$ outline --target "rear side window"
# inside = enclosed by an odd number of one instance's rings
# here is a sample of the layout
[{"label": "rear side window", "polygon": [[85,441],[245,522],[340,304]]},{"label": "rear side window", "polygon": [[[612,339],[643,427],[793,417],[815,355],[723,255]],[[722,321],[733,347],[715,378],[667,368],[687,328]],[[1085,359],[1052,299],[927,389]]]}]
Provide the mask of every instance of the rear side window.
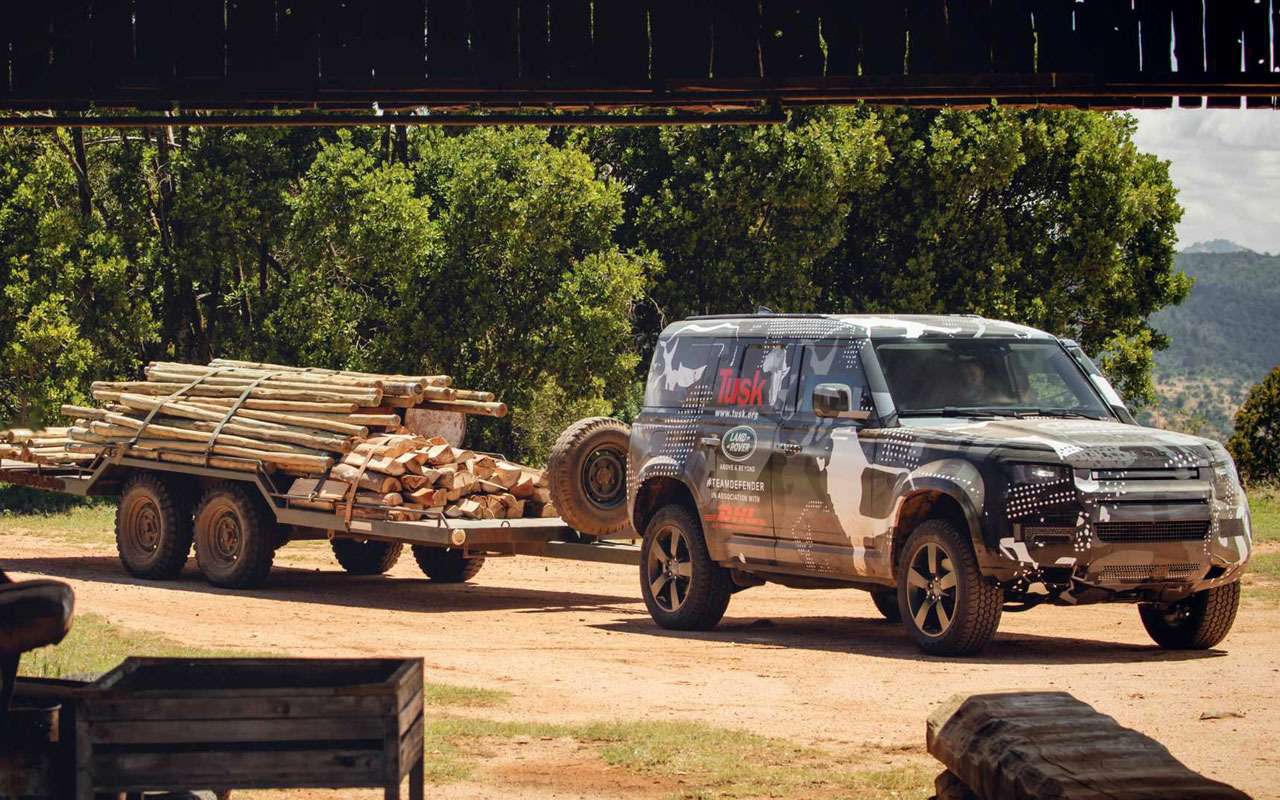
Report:
[{"label": "rear side window", "polygon": [[663,338],[658,341],[652,360],[643,403],[649,407],[681,407],[692,389],[702,387],[709,391],[716,379],[725,346],[723,342],[699,338],[673,336]]},{"label": "rear side window", "polygon": [[717,377],[716,392],[712,400],[716,405],[753,409],[764,412],[781,411],[792,396],[797,376],[797,347],[778,344],[751,344],[746,346],[736,370],[728,364],[721,368]]},{"label": "rear side window", "polygon": [[862,348],[868,344],[865,340],[859,340],[830,345],[812,345],[804,347],[803,366],[803,375],[798,406],[801,411],[812,411],[812,393],[819,384],[839,384],[849,387],[852,397],[861,410],[874,411],[872,400],[862,361]]}]

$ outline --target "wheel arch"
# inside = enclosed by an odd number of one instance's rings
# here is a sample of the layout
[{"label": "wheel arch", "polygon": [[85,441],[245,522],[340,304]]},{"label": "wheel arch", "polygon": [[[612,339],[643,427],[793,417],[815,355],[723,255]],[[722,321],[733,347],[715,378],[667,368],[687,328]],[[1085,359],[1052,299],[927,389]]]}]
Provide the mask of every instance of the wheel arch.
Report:
[{"label": "wheel arch", "polygon": [[699,523],[704,524],[693,490],[681,479],[667,476],[653,476],[644,480],[637,489],[632,507],[632,522],[636,533],[643,536],[646,526],[659,509],[665,506],[674,504],[683,506],[692,513]]},{"label": "wheel arch", "polygon": [[898,507],[893,530],[892,547],[892,563],[895,574],[901,558],[901,552],[913,530],[921,523],[934,519],[942,519],[952,522],[962,533],[967,533],[980,566],[986,567],[987,555],[982,533],[981,514],[961,487],[942,479],[924,479],[914,481],[910,492],[904,495]]}]

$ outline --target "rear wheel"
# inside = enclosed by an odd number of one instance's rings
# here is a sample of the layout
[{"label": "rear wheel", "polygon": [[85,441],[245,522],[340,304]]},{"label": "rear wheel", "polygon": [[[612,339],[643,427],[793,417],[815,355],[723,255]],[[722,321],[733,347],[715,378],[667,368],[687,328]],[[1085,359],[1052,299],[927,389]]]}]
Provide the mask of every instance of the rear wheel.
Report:
[{"label": "rear wheel", "polygon": [[883,589],[870,592],[875,607],[887,621],[897,623],[902,621],[901,613],[898,604],[897,592],[892,589]]},{"label": "rear wheel", "polygon": [[336,559],[346,572],[355,575],[377,575],[386,573],[396,564],[402,552],[403,547],[401,543],[374,541],[362,541],[349,538],[339,537],[331,540],[331,547]]},{"label": "rear wheel", "polygon": [[462,550],[418,545],[412,548],[415,559],[423,573],[434,582],[443,583],[462,583],[474,578],[486,562],[483,556],[465,557]]},{"label": "rear wheel", "polygon": [[195,512],[195,549],[197,562],[203,574],[213,585],[231,588],[253,588],[264,584],[272,566],[277,536],[275,521],[266,505],[243,487],[232,483],[224,483],[210,487]]},{"label": "rear wheel", "polygon": [[1179,602],[1165,605],[1143,604],[1139,606],[1140,617],[1149,635],[1161,647],[1167,649],[1209,649],[1220,643],[1232,628],[1240,602],[1240,582],[1235,582],[1199,592]]},{"label": "rear wheel", "polygon": [[131,478],[124,488],[117,509],[115,524],[116,543],[120,559],[126,570],[136,577],[155,580],[172,579],[180,574],[188,558],[192,542],[192,517],[190,500],[158,476],[148,473],[138,473]]},{"label": "rear wheel", "polygon": [[712,561],[707,550],[701,525],[691,512],[680,506],[667,506],[657,512],[647,526],[642,544],[640,562],[642,595],[650,615],[660,627],[675,630],[708,630],[714,628],[726,611],[734,586],[730,571]]},{"label": "rear wheel", "polygon": [[910,636],[923,651],[935,655],[958,656],[975,654],[983,649],[994,636],[1000,621],[1003,603],[1003,591],[983,578],[971,546],[953,524],[945,520],[928,520],[917,527],[908,538],[899,567],[897,596],[900,615]]}]

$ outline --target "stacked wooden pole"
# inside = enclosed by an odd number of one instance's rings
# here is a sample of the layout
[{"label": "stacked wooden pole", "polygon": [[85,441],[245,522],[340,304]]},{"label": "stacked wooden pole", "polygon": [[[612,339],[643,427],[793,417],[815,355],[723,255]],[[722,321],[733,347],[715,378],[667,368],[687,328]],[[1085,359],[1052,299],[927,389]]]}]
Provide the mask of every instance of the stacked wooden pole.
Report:
[{"label": "stacked wooden pole", "polygon": [[304,507],[369,518],[414,519],[430,516],[494,519],[555,515],[543,471],[450,446],[445,440],[416,436],[402,427],[402,409],[423,408],[500,417],[508,410],[488,392],[453,388],[450,375],[386,375],[218,359],[205,366],[155,361],[145,368],[145,381],[95,382],[90,390],[102,407],[62,406],[72,426],[44,431],[0,431],[0,457],[51,465],[86,465],[109,449],[130,457],[232,470],[277,472],[297,477],[287,494],[289,502]]}]

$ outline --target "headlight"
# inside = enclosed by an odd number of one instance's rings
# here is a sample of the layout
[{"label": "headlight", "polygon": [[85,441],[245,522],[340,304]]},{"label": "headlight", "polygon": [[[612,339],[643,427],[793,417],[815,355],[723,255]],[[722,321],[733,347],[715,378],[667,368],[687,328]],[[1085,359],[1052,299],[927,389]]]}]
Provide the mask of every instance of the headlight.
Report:
[{"label": "headlight", "polygon": [[1066,481],[1070,476],[1070,468],[1064,465],[1023,463],[1012,463],[1008,465],[1011,482],[1019,484],[1042,484]]},{"label": "headlight", "polygon": [[1210,450],[1211,454],[1211,465],[1213,489],[1216,496],[1220,499],[1225,499],[1233,495],[1240,485],[1239,476],[1233,460],[1227,450],[1220,445],[1215,444]]}]

